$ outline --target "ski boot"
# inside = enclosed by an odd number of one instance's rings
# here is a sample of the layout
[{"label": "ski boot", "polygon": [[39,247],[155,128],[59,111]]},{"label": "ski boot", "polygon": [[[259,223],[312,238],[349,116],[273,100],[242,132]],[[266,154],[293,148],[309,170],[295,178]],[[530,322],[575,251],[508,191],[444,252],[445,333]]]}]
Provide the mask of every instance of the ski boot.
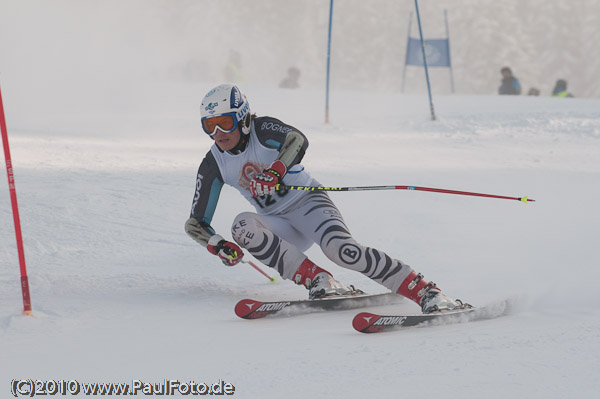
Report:
[{"label": "ski boot", "polygon": [[453,300],[445,295],[440,290],[436,288],[431,288],[425,295],[421,300],[421,303],[420,303],[423,314],[427,314],[436,312],[440,312],[470,308],[472,307],[471,305],[464,303],[459,299]]},{"label": "ski boot", "polygon": [[307,258],[301,265],[293,277],[295,284],[304,285],[309,291],[309,299],[318,299],[333,296],[342,296],[362,294],[363,292],[351,285],[347,286],[334,279],[330,273],[316,265]]},{"label": "ski boot", "polygon": [[459,300],[454,300],[448,297],[432,282],[427,282],[423,280],[423,275],[417,273],[413,271],[403,282],[397,292],[397,293],[410,299],[420,306],[423,314],[428,314],[436,312],[441,312],[453,310],[463,309],[471,306]]}]

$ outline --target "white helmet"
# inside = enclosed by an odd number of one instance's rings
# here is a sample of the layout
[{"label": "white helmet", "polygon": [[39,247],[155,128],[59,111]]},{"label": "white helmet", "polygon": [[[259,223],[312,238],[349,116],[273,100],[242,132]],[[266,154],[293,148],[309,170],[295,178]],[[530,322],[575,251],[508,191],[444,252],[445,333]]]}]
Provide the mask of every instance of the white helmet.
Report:
[{"label": "white helmet", "polygon": [[203,130],[212,137],[217,132],[217,128],[227,133],[234,131],[240,124],[242,133],[247,136],[250,132],[250,111],[249,104],[246,98],[236,86],[229,84],[222,84],[209,91],[202,100],[200,112]]}]

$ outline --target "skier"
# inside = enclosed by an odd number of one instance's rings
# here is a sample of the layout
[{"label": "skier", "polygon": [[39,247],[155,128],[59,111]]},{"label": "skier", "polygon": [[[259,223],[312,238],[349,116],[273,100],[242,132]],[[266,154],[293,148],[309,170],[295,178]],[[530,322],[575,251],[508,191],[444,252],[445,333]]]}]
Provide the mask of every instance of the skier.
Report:
[{"label": "skier", "polygon": [[[284,278],[306,287],[309,291],[309,299],[340,295],[353,295],[361,292],[334,279],[331,274],[310,260],[303,252],[316,242],[328,258],[339,266],[360,272],[394,292],[410,299],[419,305],[423,313],[462,308],[462,302],[450,299],[433,283],[426,281],[408,265],[377,249],[363,246],[353,238],[340,213],[325,191],[307,191],[287,190],[286,186],[318,186],[319,182],[312,177],[300,163],[308,146],[308,140],[299,130],[272,117],[265,116],[259,117],[251,113],[248,101],[236,86],[224,83],[208,92],[201,102],[201,121],[203,129],[215,142],[199,167],[190,217],[185,224],[185,232],[228,266],[238,265],[244,255],[243,248],[264,264],[276,270]],[[233,186],[255,207],[256,212],[243,212],[235,217],[231,230],[234,242],[226,240],[210,226],[223,184]]]}]

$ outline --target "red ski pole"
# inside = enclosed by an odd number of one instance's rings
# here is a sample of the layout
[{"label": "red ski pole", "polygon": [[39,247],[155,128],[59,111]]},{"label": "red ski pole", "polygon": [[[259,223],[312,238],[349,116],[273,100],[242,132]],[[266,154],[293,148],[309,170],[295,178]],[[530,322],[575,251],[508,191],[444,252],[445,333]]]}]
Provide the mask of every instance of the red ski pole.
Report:
[{"label": "red ski pole", "polygon": [[278,280],[274,277],[272,277],[270,276],[259,267],[251,261],[246,260],[242,260],[243,263],[246,263],[253,267],[256,270],[269,279],[271,283],[275,284],[277,281]]},{"label": "red ski pole", "polygon": [[27,272],[26,268],[24,252],[18,207],[11,156],[9,146],[7,130],[2,98],[1,89],[0,90],[0,127],[5,157],[9,188],[13,213],[19,261],[21,277],[21,284],[24,310],[24,314],[31,315],[32,311]]},{"label": "red ski pole", "polygon": [[[514,197],[479,193],[435,188],[412,186],[391,185],[387,186],[373,186],[351,187],[331,187],[309,186],[288,186],[282,187],[290,190],[313,191],[332,191],[336,192],[345,191],[357,191],[380,190],[399,190],[422,191],[450,194],[473,196],[501,199],[513,200],[517,200],[525,203],[530,202],[535,202],[535,200],[530,199],[526,196],[522,197]],[[279,185],[275,188],[279,190]]]}]

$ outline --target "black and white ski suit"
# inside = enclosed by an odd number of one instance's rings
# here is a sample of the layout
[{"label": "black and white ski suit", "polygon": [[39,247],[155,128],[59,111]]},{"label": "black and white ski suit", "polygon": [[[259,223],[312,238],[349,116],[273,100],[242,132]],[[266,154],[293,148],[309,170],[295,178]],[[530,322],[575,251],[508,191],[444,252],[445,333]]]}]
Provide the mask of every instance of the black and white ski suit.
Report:
[{"label": "black and white ski suit", "polygon": [[395,292],[412,270],[409,266],[379,250],[361,245],[353,238],[340,213],[325,191],[300,191],[283,189],[270,196],[253,198],[248,188],[252,178],[278,159],[286,164],[288,171],[281,182],[287,186],[320,185],[308,173],[300,163],[308,146],[308,140],[300,131],[272,117],[258,117],[253,120],[246,147],[242,151],[222,152],[215,143],[206,155],[198,170],[195,193],[190,216],[185,227],[187,233],[195,240],[205,246],[212,235],[216,234],[211,224],[223,185],[227,184],[237,189],[255,208],[256,212],[243,212],[236,216],[232,224],[231,233],[235,241],[255,258],[278,272],[285,279],[291,279],[306,257],[303,252],[316,243],[330,260],[342,267],[357,271]]}]

